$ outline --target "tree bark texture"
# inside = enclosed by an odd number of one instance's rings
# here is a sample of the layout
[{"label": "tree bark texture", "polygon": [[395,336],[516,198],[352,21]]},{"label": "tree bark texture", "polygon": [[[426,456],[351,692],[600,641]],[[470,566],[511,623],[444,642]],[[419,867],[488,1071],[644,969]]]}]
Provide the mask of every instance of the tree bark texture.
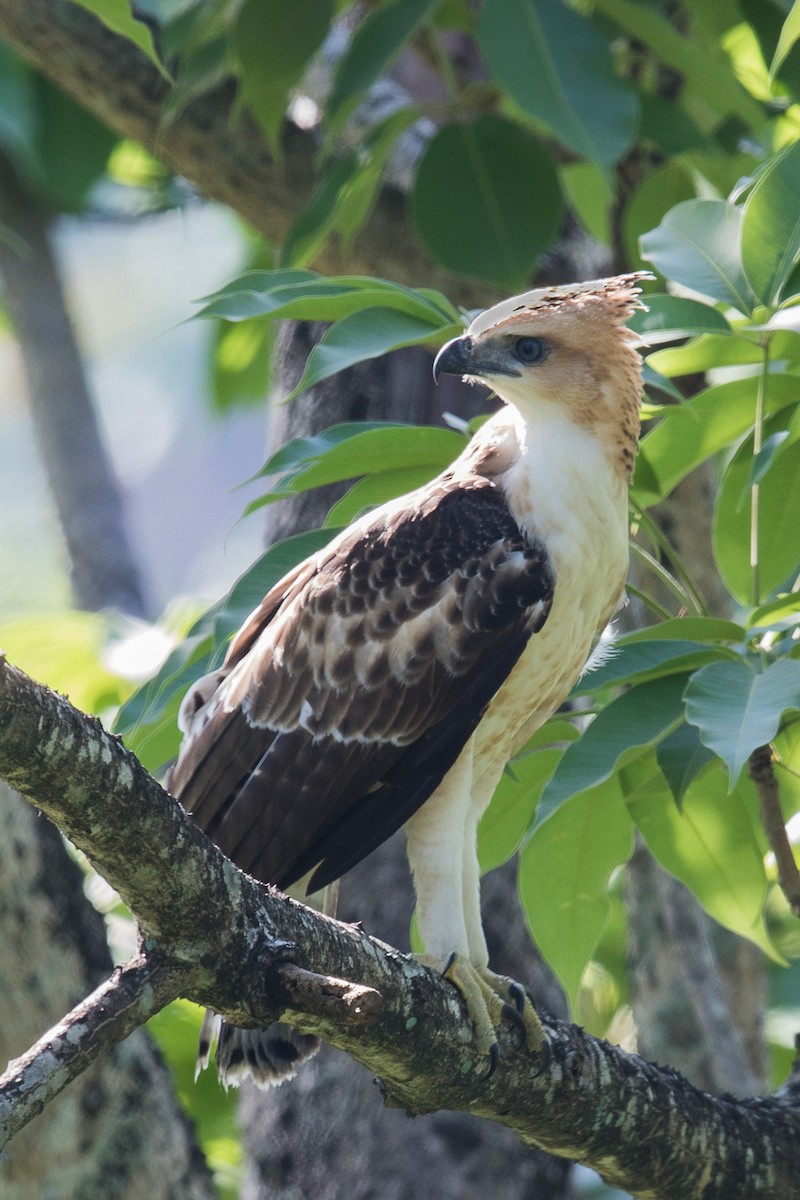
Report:
[{"label": "tree bark texture", "polygon": [[[800,1171],[800,1070],[775,1096],[741,1101],[707,1096],[668,1068],[659,1068],[545,1015],[546,1044],[536,1055],[520,1045],[517,1030],[505,1024],[499,1029],[500,1069],[488,1077],[485,1058],[475,1050],[472,1029],[456,991],[437,975],[353,927],[331,921],[255,883],[232,866],[116,740],[62,699],[0,662],[0,775],[55,819],[100,868],[141,919],[143,964],[161,962],[178,990],[234,1019],[260,1024],[280,1016],[342,1048],[379,1076],[387,1102],[414,1114],[450,1108],[495,1120],[542,1149],[596,1166],[609,1181],[646,1200],[784,1200],[795,1193]],[[50,1035],[46,1050],[18,1059],[0,1083],[0,1125],[13,1129],[14,1105],[40,1089],[69,1051],[72,1017]],[[112,982],[80,1007],[81,1032],[90,1062],[92,1023],[97,1045],[105,1045]],[[319,989],[306,986],[303,1000],[283,976],[288,955],[319,979]],[[355,980],[366,1004],[354,1007],[326,983],[331,971],[341,980]],[[129,852],[139,842],[141,856]]]},{"label": "tree bark texture", "polygon": [[[119,1200],[213,1200],[215,1190],[191,1131],[174,1098],[169,1072],[148,1036],[138,1031],[81,1076],[70,1089],[59,1096],[0,1153],[0,1194],[7,1200]],[[4,784],[0,784],[0,904],[3,910],[3,935],[0,939],[0,993],[2,1000],[0,1059],[3,1063],[21,1053],[112,971],[103,921],[83,896],[81,871],[68,855],[58,831]]]},{"label": "tree bark texture", "polygon": [[0,158],[0,221],[13,236],[0,239],[0,276],[4,283],[4,303],[15,330],[23,360],[36,439],[56,505],[67,549],[74,602],[79,609],[96,610],[109,607],[140,617],[146,608],[140,575],[126,531],[121,494],[99,425],[71,322],[67,312],[49,238],[48,219],[36,198],[25,190],[8,161]]}]

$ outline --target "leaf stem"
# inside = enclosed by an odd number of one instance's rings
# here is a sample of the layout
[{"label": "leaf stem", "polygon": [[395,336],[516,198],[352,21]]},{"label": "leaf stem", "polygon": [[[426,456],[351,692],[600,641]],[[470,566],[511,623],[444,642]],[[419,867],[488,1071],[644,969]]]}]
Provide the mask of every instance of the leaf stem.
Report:
[{"label": "leaf stem", "polygon": [[698,604],[695,598],[683,584],[674,578],[672,574],[651,554],[641,546],[632,540],[631,545],[631,552],[645,563],[667,589],[680,601],[681,605],[693,608],[698,615],[704,615],[704,610],[702,604]]},{"label": "leaf stem", "polygon": [[748,773],[755,786],[758,799],[761,821],[775,857],[780,887],[793,913],[800,917],[800,875],[788,837],[780,805],[778,787],[773,768],[772,749],[768,744],[755,749],[748,759]]},{"label": "leaf stem", "polygon": [[708,610],[702,595],[676,549],[654,520],[631,498],[630,504],[636,523],[641,526],[654,548],[659,549],[669,560],[684,588],[699,614],[708,616]]},{"label": "leaf stem", "polygon": [[[760,556],[759,541],[759,509],[760,485],[755,480],[751,488],[750,553],[751,588],[751,603],[754,608],[761,603]],[[753,447],[753,460],[755,464],[762,449],[767,377],[769,368],[770,338],[766,337],[762,343],[762,359],[758,379]]]},{"label": "leaf stem", "polygon": [[426,23],[422,31],[446,89],[450,105],[458,105],[461,97],[461,90],[457,76],[450,58],[443,46],[438,33],[434,26]]},{"label": "leaf stem", "polygon": [[672,618],[674,614],[643,590],[628,582],[626,585],[626,591],[630,594],[638,599],[657,616],[664,620],[668,620]]}]

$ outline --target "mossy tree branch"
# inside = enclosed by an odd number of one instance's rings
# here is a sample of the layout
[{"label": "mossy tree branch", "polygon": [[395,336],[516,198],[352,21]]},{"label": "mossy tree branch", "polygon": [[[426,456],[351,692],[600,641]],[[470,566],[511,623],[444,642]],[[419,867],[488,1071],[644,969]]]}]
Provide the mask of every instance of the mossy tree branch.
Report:
[{"label": "mossy tree branch", "polygon": [[[775,1096],[754,1100],[716,1099],[696,1089],[671,1070],[659,1068],[564,1023],[544,1018],[550,1044],[537,1056],[520,1046],[514,1026],[501,1030],[502,1061],[497,1073],[487,1079],[485,1060],[474,1050],[471,1027],[456,992],[435,974],[355,928],[332,921],[255,882],[231,865],[119,741],[64,700],[2,661],[0,665],[0,775],[60,825],[125,899],[139,920],[141,953],[45,1038],[43,1046],[14,1063],[0,1083],[0,1117],[9,1133],[22,1124],[27,1111],[73,1076],[115,1037],[122,1036],[173,995],[185,995],[243,1023],[262,1024],[281,1016],[352,1055],[380,1077],[387,1102],[417,1113],[447,1108],[471,1112],[510,1127],[526,1142],[595,1167],[610,1181],[641,1197],[714,1200],[777,1199],[790,1194],[800,1173],[800,1080],[794,1079]],[[79,1035],[81,1045],[65,1066],[65,1044]],[[341,981],[357,980],[355,991]]]}]

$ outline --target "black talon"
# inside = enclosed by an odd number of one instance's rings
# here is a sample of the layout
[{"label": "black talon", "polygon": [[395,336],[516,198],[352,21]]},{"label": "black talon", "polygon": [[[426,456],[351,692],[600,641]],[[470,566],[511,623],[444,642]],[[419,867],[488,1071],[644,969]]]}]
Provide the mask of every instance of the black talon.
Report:
[{"label": "black talon", "polygon": [[453,951],[450,955],[442,972],[442,976],[446,977],[449,971],[454,964],[457,959],[458,955],[457,951]]},{"label": "black talon", "polygon": [[505,1002],[502,1007],[502,1016],[514,1023],[524,1034],[528,1033],[525,1021],[520,1010]]},{"label": "black talon", "polygon": [[486,1080],[490,1079],[495,1072],[500,1062],[500,1051],[499,1046],[496,1042],[491,1045],[489,1052],[489,1058],[490,1062],[488,1071],[485,1077]]},{"label": "black talon", "polygon": [[524,1010],[527,999],[525,989],[517,981],[511,981],[508,990],[510,999],[513,1001],[517,1014],[522,1014]]}]

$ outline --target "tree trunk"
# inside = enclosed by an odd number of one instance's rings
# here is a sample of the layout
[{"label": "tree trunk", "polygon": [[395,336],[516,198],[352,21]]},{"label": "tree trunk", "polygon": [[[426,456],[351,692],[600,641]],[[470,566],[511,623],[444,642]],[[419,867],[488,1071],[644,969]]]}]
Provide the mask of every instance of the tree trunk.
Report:
[{"label": "tree trunk", "polygon": [[5,283],[4,302],[18,339],[28,386],[29,402],[39,449],[56,505],[68,555],[74,602],[78,608],[93,610],[112,607],[136,616],[144,616],[146,607],[140,575],[127,536],[119,487],[101,434],[71,323],[67,312],[50,244],[47,218],[38,199],[24,190],[8,161],[0,159],[0,220],[13,236],[0,239],[0,276]]},{"label": "tree trunk", "polygon": [[[174,1098],[169,1073],[150,1038],[138,1031],[73,1083],[0,1154],[0,1194],[8,1200],[142,1200],[213,1200],[216,1191],[186,1121]],[[3,999],[0,1026],[0,1057],[3,1063],[24,1051],[105,977],[111,968],[103,921],[83,896],[81,870],[67,855],[60,833],[9,788],[0,782],[0,905],[3,911],[3,932],[0,941],[0,994]]]}]

